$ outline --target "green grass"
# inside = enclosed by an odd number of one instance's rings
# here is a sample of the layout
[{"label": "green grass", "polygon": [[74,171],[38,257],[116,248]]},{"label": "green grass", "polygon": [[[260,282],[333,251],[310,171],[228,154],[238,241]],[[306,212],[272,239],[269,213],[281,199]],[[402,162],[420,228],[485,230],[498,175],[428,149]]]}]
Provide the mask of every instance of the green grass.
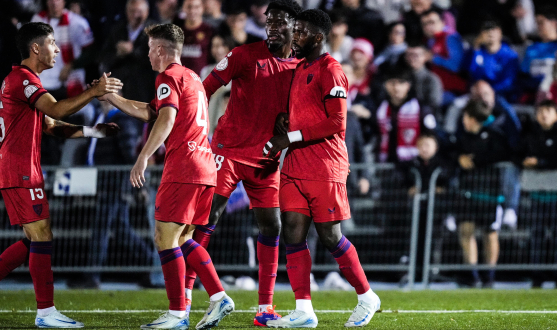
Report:
[{"label": "green grass", "polygon": [[[452,291],[416,291],[412,292],[392,291],[377,292],[382,300],[382,312],[375,315],[367,329],[557,329],[557,314],[464,313],[446,314],[396,312],[407,310],[491,310],[518,311],[557,311],[557,290],[519,290],[513,291],[491,290],[456,290]],[[164,310],[167,306],[165,290],[125,291],[105,291],[72,290],[55,292],[56,307],[61,310]],[[17,312],[23,310],[34,309],[35,303],[33,291],[2,291],[0,295],[0,310],[14,310],[8,313],[0,313],[0,329],[33,329],[35,313]],[[90,313],[68,312],[67,315],[85,323],[88,329],[138,329],[140,325],[150,322],[158,316],[158,312],[134,313],[129,314],[117,313]],[[351,310],[356,304],[355,294],[350,292],[315,292],[312,297],[315,310]],[[255,329],[252,325],[253,313],[234,313],[222,321],[218,329]],[[344,329],[343,325],[351,313],[317,313],[320,329]],[[257,292],[229,291],[229,295],[235,300],[237,310],[246,310],[255,309],[257,298]],[[278,309],[286,310],[295,308],[294,299],[292,292],[277,292],[274,299]],[[205,292],[195,291],[193,310],[205,310],[208,298]],[[194,326],[203,315],[200,311],[191,314],[191,322]]]}]

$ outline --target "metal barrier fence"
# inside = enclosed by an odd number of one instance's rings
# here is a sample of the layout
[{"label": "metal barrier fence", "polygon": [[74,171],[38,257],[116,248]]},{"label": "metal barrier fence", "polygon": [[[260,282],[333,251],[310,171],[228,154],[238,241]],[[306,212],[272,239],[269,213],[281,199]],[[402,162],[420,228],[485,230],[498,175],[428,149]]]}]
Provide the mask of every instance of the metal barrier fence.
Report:
[{"label": "metal barrier fence", "polygon": [[[150,167],[146,173],[146,186],[141,189],[133,189],[128,181],[131,166],[101,166],[96,168],[63,169],[55,167],[44,167],[45,193],[49,201],[54,239],[53,246],[53,270],[66,272],[137,271],[159,271],[158,258],[152,240],[154,229],[154,199],[162,172],[162,167]],[[381,165],[355,164],[351,166],[351,171],[366,170],[371,173],[373,196],[350,197],[352,219],[343,223],[343,232],[357,247],[365,271],[394,271],[413,274],[416,261],[416,249],[419,196],[410,199],[394,166],[389,164]],[[255,252],[257,235],[256,221],[240,188],[230,199],[229,207],[219,222],[208,249],[218,270],[231,271],[252,271],[257,269]],[[16,226],[10,227],[4,204],[0,198],[0,252],[23,236],[21,229]],[[324,248],[316,248],[314,271],[338,270],[338,266]],[[422,190],[419,176],[415,175],[417,191]],[[285,255],[281,253],[281,269],[285,269]],[[27,270],[26,265],[16,270],[21,271]],[[413,283],[412,275],[408,280]]]},{"label": "metal barrier fence", "polygon": [[[444,172],[439,168],[433,173],[427,192],[428,199],[424,249],[423,281],[427,286],[431,276],[444,271],[495,270],[537,271],[550,270],[557,270],[556,236],[557,216],[557,171],[543,171],[525,170],[519,175],[515,166],[508,163],[501,163],[487,168],[459,172],[443,190],[439,190],[439,178]],[[475,223],[475,230],[473,235],[476,239],[478,249],[478,265],[464,264],[463,250],[459,239],[467,237],[461,235],[461,226],[467,226],[471,222]],[[503,205],[508,205],[513,193],[504,190],[510,187],[520,192],[518,211],[518,224],[515,229],[501,228]],[[498,232],[500,250],[497,265],[489,264],[489,256],[481,253],[491,244],[487,241],[482,242],[481,238],[485,238],[490,232]]]}]

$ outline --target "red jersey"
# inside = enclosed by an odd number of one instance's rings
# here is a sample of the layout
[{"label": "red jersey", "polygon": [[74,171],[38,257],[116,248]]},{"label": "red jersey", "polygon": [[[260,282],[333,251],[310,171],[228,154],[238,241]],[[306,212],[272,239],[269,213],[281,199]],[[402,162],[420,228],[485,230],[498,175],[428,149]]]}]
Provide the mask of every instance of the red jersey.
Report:
[{"label": "red jersey", "polygon": [[214,161],[207,134],[209,129],[208,114],[207,110],[208,106],[207,99],[201,80],[198,75],[191,70],[178,64],[172,64],[156,77],[156,97],[150,104],[158,113],[161,108],[172,107],[177,110],[177,116],[173,127],[165,143],[166,150],[164,170],[161,183],[186,183],[216,186],[216,165]]},{"label": "red jersey", "polygon": [[[346,92],[348,88],[347,79],[339,63],[329,54],[325,53],[309,64],[305,59],[296,68],[290,96],[289,117],[289,131],[301,130],[304,141],[290,144],[281,172],[292,178],[317,181],[328,181],[346,183],[349,165],[345,141],[346,113]],[[327,100],[342,98],[343,106],[335,115],[339,122],[333,124],[340,128],[343,124],[344,129],[337,129],[335,134],[322,138],[316,138],[321,132],[332,116],[332,109],[327,109]]]},{"label": "red jersey", "polygon": [[205,90],[210,93],[214,81],[218,81],[217,85],[226,85],[232,80],[230,101],[224,115],[220,118],[212,139],[211,145],[215,153],[243,164],[255,167],[263,167],[276,160],[270,160],[262,155],[262,147],[273,135],[275,120],[278,114],[282,112],[287,112],[290,87],[294,70],[299,60],[293,58],[283,59],[274,57],[268,48],[265,40],[235,48],[219,63],[204,82]]},{"label": "red jersey", "polygon": [[2,83],[0,98],[0,189],[17,187],[32,188],[41,186],[44,182],[40,161],[43,123],[45,115],[35,108],[35,103],[41,96],[47,92],[42,86],[40,79],[30,68],[21,65],[13,66],[12,70]]}]

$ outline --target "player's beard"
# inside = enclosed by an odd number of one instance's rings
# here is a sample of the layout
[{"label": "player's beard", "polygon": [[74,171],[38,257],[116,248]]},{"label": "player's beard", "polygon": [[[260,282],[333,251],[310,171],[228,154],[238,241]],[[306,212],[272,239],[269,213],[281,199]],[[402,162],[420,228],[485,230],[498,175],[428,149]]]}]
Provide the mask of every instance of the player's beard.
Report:
[{"label": "player's beard", "polygon": [[274,53],[280,50],[284,45],[284,43],[272,43],[268,41],[267,40],[267,45],[270,52],[273,53]]},{"label": "player's beard", "polygon": [[314,42],[307,42],[304,46],[299,48],[295,55],[297,59],[302,59],[308,56],[314,48]]}]

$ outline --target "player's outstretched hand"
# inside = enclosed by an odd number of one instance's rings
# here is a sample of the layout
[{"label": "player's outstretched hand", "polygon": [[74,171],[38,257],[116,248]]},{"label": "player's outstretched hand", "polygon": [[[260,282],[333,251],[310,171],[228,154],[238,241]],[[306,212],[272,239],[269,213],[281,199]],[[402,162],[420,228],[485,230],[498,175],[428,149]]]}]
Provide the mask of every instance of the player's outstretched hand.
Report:
[{"label": "player's outstretched hand", "polygon": [[103,76],[99,79],[97,84],[91,87],[94,88],[96,97],[100,97],[108,93],[115,93],[122,89],[123,83],[119,79],[115,78],[110,78],[110,74],[103,73]]},{"label": "player's outstretched hand", "polygon": [[275,129],[277,134],[286,134],[288,133],[289,125],[289,114],[287,113],[279,113],[277,116],[275,123]]},{"label": "player's outstretched hand", "polygon": [[133,187],[140,188],[142,187],[146,180],[144,176],[144,173],[146,169],[148,161],[149,160],[145,158],[140,156],[131,171],[130,177],[130,181]]},{"label": "player's outstretched hand", "polygon": [[281,135],[277,135],[271,138],[266,144],[263,149],[263,155],[269,158],[275,158],[278,153],[282,150],[286,148],[290,145],[290,141],[287,134],[283,134]]}]

